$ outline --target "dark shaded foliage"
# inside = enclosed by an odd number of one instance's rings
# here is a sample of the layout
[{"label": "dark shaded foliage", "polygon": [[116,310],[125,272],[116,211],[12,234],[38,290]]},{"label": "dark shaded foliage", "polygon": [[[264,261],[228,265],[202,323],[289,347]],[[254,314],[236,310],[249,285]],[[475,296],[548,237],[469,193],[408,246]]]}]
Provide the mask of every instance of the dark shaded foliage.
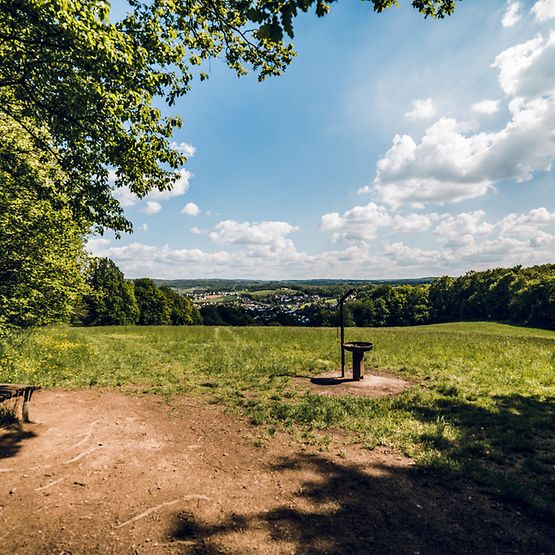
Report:
[{"label": "dark shaded foliage", "polygon": [[151,279],[147,278],[134,279],[135,294],[140,313],[139,318],[137,323],[141,325],[167,325],[171,323],[171,312],[165,295],[159,290]]},{"label": "dark shaded foliage", "polygon": [[478,272],[470,272],[456,279],[445,277],[434,280],[429,289],[430,321],[435,322],[476,319],[509,320],[526,324],[550,327],[555,327],[555,263],[525,268],[518,266],[508,269],[499,268]]},{"label": "dark shaded foliage", "polygon": [[170,312],[170,320],[172,325],[190,325],[202,323],[202,318],[198,309],[191,300],[168,287],[160,287],[160,291],[165,295]]},{"label": "dark shaded foliage", "polygon": [[105,325],[128,325],[136,323],[139,317],[139,308],[135,297],[133,283],[126,282],[124,275],[114,262],[107,258],[93,258],[90,263],[87,279],[89,290],[83,299],[84,315],[82,319],[83,323],[90,326]]}]

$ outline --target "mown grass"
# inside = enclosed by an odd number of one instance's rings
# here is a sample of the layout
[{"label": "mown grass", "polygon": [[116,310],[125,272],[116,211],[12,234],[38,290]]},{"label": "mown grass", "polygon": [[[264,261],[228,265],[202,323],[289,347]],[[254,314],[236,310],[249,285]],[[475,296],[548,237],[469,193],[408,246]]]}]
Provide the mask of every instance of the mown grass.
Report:
[{"label": "mown grass", "polygon": [[555,332],[490,323],[459,323],[406,328],[348,329],[348,340],[372,340],[376,346],[367,359],[367,367],[389,370],[415,384],[403,394],[390,398],[324,397],[305,392],[292,377],[305,376],[339,367],[338,333],[332,329],[284,328],[136,327],[76,328],[50,328],[14,339],[0,354],[0,381],[25,382],[70,388],[96,386],[119,387],[128,392],[153,391],[168,395],[179,393],[206,396],[242,412],[267,430],[283,427],[317,435],[333,429],[343,429],[349,437],[367,447],[388,446],[413,458],[418,469],[445,473],[450,479],[469,476],[501,496],[523,503],[546,515],[555,516]]}]

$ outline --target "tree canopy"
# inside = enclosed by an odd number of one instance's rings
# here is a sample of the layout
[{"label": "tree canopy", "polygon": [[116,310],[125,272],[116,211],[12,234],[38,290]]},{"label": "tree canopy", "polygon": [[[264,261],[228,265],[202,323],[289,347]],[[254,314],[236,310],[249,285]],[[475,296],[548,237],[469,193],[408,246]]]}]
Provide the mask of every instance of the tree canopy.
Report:
[{"label": "tree canopy", "polygon": [[139,317],[137,323],[140,325],[169,325],[171,322],[171,310],[168,304],[167,298],[162,291],[159,290],[151,279],[147,278],[141,278],[134,280],[135,297],[139,308]]},{"label": "tree canopy", "polygon": [[59,190],[66,178],[57,168],[51,154],[34,150],[32,142],[13,122],[0,120],[0,134],[2,141],[0,152],[0,334],[11,329],[45,324],[62,319],[68,320],[83,290],[83,243],[85,227],[74,220],[65,194]]},{"label": "tree canopy", "polygon": [[198,309],[190,299],[180,294],[171,288],[163,286],[158,289],[166,296],[166,300],[170,313],[170,320],[172,325],[190,325],[202,323],[202,318]]},{"label": "tree canopy", "polygon": [[133,324],[139,319],[139,308],[135,297],[133,284],[125,281],[124,275],[114,262],[106,258],[91,258],[87,274],[87,281],[89,289],[83,300],[85,312],[83,319],[84,325],[128,325]]},{"label": "tree canopy", "polygon": [[[172,133],[182,124],[179,117],[165,117],[155,103],[161,99],[170,105],[189,90],[194,76],[204,80],[203,62],[219,56],[239,75],[253,69],[261,79],[282,73],[294,56],[294,49],[286,38],[294,36],[293,21],[299,12],[314,8],[318,17],[327,14],[334,0],[128,0],[128,13],[118,21],[110,20],[110,2],[102,0],[0,0],[0,111],[5,118],[17,124],[36,148],[50,154],[67,177],[64,183],[69,206],[77,219],[86,219],[100,229],[107,227],[119,231],[130,230],[131,225],[125,218],[121,207],[112,195],[114,187],[128,186],[140,198],[154,188],[163,190],[171,187],[187,158],[171,145]],[[413,0],[412,5],[426,17],[442,18],[454,11],[456,0]],[[368,0],[375,11],[380,12],[397,4],[396,0]]]}]

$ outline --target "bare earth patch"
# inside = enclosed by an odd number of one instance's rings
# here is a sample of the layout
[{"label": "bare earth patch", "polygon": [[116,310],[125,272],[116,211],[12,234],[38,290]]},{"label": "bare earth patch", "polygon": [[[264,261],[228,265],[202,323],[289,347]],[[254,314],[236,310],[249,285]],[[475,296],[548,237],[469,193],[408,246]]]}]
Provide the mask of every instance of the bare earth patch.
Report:
[{"label": "bare earth patch", "polygon": [[352,371],[346,369],[343,377],[340,370],[323,373],[311,378],[297,378],[297,382],[313,393],[332,396],[346,396],[344,395],[371,397],[381,397],[399,394],[410,386],[410,383],[392,375],[382,372],[373,371],[366,374],[363,379],[355,381],[352,378]]},{"label": "bare earth patch", "polygon": [[31,406],[31,418],[39,422],[0,430],[0,554],[70,553],[229,553],[238,554],[261,553],[374,553],[383,554],[450,553],[553,553],[555,542],[549,524],[524,513],[517,507],[499,502],[466,485],[449,483],[415,473],[409,460],[383,450],[370,452],[346,445],[336,445],[324,453],[300,445],[287,435],[278,435],[259,448],[253,440],[259,430],[218,406],[178,396],[169,404],[157,396],[128,396],[105,390],[62,391],[39,391]]}]

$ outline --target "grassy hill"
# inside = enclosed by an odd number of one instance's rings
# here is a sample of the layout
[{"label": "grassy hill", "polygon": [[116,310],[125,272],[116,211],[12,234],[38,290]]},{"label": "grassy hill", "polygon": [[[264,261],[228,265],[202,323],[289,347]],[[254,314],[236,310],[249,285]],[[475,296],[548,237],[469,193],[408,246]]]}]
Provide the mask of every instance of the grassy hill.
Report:
[{"label": "grassy hill", "polygon": [[295,376],[308,376],[339,367],[337,330],[308,328],[126,327],[86,328],[48,328],[20,338],[6,348],[0,358],[0,381],[37,383],[47,387],[117,387],[135,394],[142,391],[200,396],[227,405],[260,425],[262,434],[285,428],[307,441],[320,442],[325,449],[327,435],[335,429],[370,449],[383,445],[412,457],[418,469],[446,474],[450,479],[471,478],[495,494],[553,516],[555,504],[553,469],[555,457],[555,332],[490,323],[472,322],[404,328],[348,329],[347,340],[371,340],[375,345],[366,365],[372,371],[393,373],[414,384],[402,394],[390,398],[324,397],[307,391]]}]

